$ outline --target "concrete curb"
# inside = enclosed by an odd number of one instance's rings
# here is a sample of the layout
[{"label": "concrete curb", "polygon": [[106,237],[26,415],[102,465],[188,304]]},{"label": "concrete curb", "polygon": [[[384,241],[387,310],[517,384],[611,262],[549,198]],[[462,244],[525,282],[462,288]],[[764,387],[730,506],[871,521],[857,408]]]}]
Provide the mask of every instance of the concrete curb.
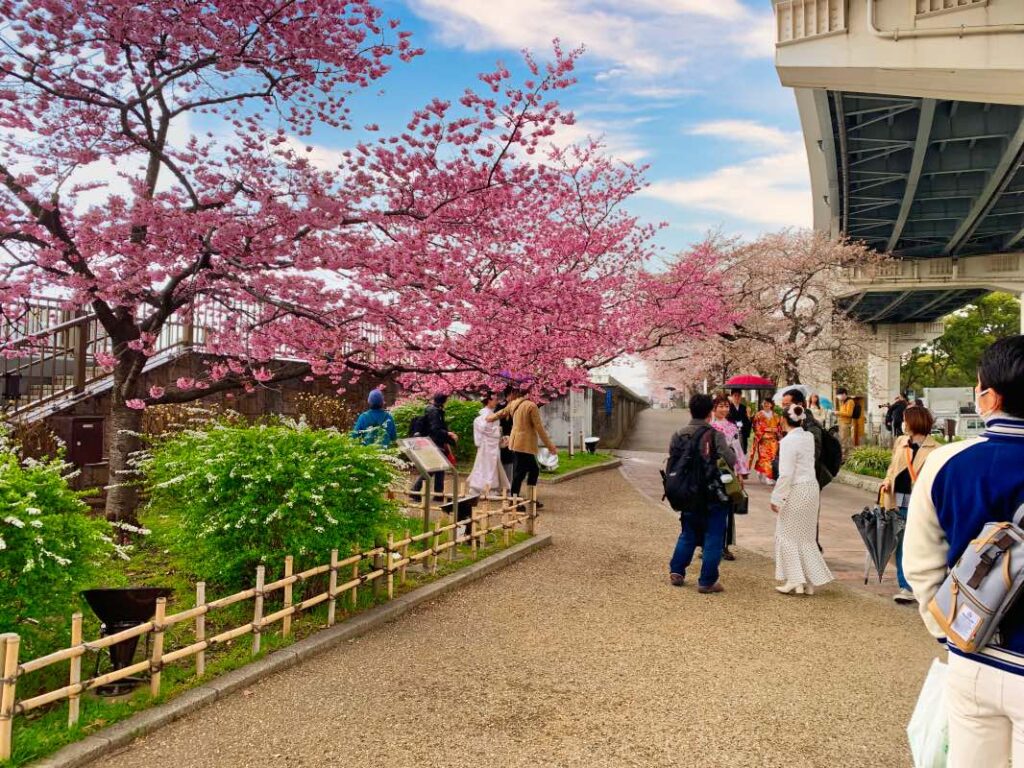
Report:
[{"label": "concrete curb", "polygon": [[220,698],[273,674],[287,669],[345,641],[358,637],[395,619],[411,609],[485,576],[551,544],[551,534],[540,534],[451,574],[304,639],[287,648],[272,652],[265,657],[184,692],[168,702],[144,711],[63,748],[56,753],[31,764],[31,768],[77,768],[127,745],[134,740],[195,711]]},{"label": "concrete curb", "polygon": [[616,458],[609,461],[577,469],[562,475],[551,477],[544,477],[542,472],[540,479],[542,484],[558,484],[572,480],[585,475],[617,468],[621,467],[622,463],[621,459]]},{"label": "concrete curb", "polygon": [[841,469],[835,480],[843,484],[859,488],[873,493],[877,493],[883,479],[857,474]]}]

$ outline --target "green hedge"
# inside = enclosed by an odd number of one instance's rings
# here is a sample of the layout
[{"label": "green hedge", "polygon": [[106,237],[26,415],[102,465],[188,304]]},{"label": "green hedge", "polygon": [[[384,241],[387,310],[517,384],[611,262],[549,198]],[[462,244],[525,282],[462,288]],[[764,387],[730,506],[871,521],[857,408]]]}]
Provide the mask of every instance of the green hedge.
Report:
[{"label": "green hedge", "polygon": [[[452,398],[447,401],[444,409],[449,429],[459,436],[455,451],[458,462],[471,462],[475,456],[475,448],[473,440],[473,422],[483,406],[479,401]],[[408,436],[410,423],[413,418],[423,413],[427,405],[427,401],[415,400],[393,408],[391,412],[396,423],[397,434],[400,438]]]},{"label": "green hedge", "polygon": [[242,588],[251,585],[256,565],[267,564],[269,574],[278,571],[283,554],[295,555],[297,568],[324,562],[333,547],[347,554],[353,545],[369,546],[397,516],[397,505],[387,499],[387,489],[396,472],[394,456],[373,446],[365,446],[334,430],[313,430],[304,425],[288,424],[251,426],[219,425],[172,435],[156,442],[143,466],[153,511],[177,515],[179,525],[172,527],[166,545],[185,562],[199,579],[227,587]]},{"label": "green hedge", "polygon": [[853,449],[848,455],[843,468],[853,473],[880,478],[884,478],[890,463],[892,455],[890,449],[872,446],[864,446]]},{"label": "green hedge", "polygon": [[22,463],[18,446],[10,442],[0,427],[0,587],[0,632],[17,632],[22,638],[21,658],[30,658],[50,651],[55,644],[68,638],[68,618],[79,606],[78,591],[94,585],[115,552],[106,520],[90,517],[81,493],[70,488],[63,474],[64,466],[61,450],[56,458]]}]

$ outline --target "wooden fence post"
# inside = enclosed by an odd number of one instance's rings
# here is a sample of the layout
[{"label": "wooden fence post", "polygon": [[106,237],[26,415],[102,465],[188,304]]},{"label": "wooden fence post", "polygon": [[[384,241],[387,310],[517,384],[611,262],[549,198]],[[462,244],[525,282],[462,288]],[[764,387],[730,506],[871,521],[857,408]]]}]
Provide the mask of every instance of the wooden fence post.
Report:
[{"label": "wooden fence post", "polygon": [[[354,586],[350,592],[351,598],[351,607],[353,611],[358,607],[358,586]],[[361,559],[355,562],[352,567],[352,580],[354,581],[359,579],[359,574]],[[356,547],[353,554],[356,555],[360,554],[360,548]]]},{"label": "wooden fence post", "polygon": [[[82,644],[83,639],[82,632],[83,617],[81,612],[77,612],[72,615],[71,632],[71,648]],[[73,691],[69,696],[68,726],[72,727],[78,723],[80,712],[80,694]],[[82,655],[73,657],[70,661],[69,685],[74,686],[81,682]]]},{"label": "wooden fence post", "polygon": [[12,731],[17,677],[18,657],[20,639],[17,634],[10,633],[5,635],[0,635],[0,646],[3,650],[3,671],[2,688],[0,688],[0,760],[10,759],[12,750]]},{"label": "wooden fence post", "polygon": [[477,543],[475,535],[476,531],[475,520],[476,522],[476,511],[471,508],[470,513],[469,521],[467,526],[470,539],[470,545],[473,559],[477,559]]},{"label": "wooden fence post", "polygon": [[393,599],[394,593],[394,570],[392,566],[393,562],[393,546],[394,538],[393,533],[389,532],[387,537],[386,544],[385,558],[386,576],[387,600]]},{"label": "wooden fence post", "polygon": [[[284,608],[288,608],[292,606],[293,602],[293,585],[290,583],[285,585],[283,589],[284,599]],[[292,615],[284,615],[282,623],[282,636],[287,637],[291,634]],[[288,578],[293,575],[293,555],[285,556],[284,577]]]},{"label": "wooden fence post", "polygon": [[430,560],[431,574],[435,575],[437,571],[438,552],[437,547],[439,540],[440,519],[435,521],[435,522],[431,539],[430,538],[432,554]]},{"label": "wooden fence post", "polygon": [[336,619],[336,596],[338,572],[338,549],[331,549],[330,564],[328,591],[328,605],[327,626],[333,626]]},{"label": "wooden fence post", "polygon": [[151,680],[151,694],[154,698],[159,695],[161,682],[162,660],[165,628],[164,623],[166,612],[166,597],[157,598],[153,626],[153,641],[150,664]]},{"label": "wooden fence post", "polygon": [[256,580],[254,606],[254,612],[252,628],[253,634],[252,651],[252,655],[256,655],[260,652],[261,644],[261,633],[262,629],[261,625],[263,614],[263,590],[265,582],[265,566],[259,565],[256,572]]},{"label": "wooden fence post", "polygon": [[[199,614],[195,620],[195,640],[198,642],[205,640],[205,614]],[[196,583],[196,606],[198,607],[206,605],[205,586],[205,582],[201,581]],[[196,655],[196,676],[200,677],[205,674],[205,650],[200,650]]]},{"label": "wooden fence post", "polygon": [[[405,529],[403,538],[406,542],[401,549],[401,559],[404,561],[408,560],[409,550],[410,529]],[[400,570],[400,578],[399,583],[403,586],[406,582],[406,576],[407,564],[403,564]]]},{"label": "wooden fence post", "polygon": [[530,486],[528,494],[527,513],[527,533],[532,536],[535,534],[536,508],[536,494],[537,490],[536,486]]}]

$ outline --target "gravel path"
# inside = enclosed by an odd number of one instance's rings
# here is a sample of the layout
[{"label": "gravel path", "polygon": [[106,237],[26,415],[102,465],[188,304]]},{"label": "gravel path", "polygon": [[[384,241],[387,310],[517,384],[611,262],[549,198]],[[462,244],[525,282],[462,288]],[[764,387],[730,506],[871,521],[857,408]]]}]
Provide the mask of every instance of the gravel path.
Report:
[{"label": "gravel path", "polygon": [[587,766],[823,766],[910,766],[904,728],[936,646],[925,633],[916,614],[878,597],[835,586],[812,598],[786,597],[773,592],[771,562],[750,552],[724,567],[722,596],[668,587],[665,565],[679,525],[668,513],[638,495],[618,472],[604,472],[543,490],[549,511],[541,523],[556,535],[554,546],[309,663],[270,678],[143,739],[100,764],[109,768],[169,765],[175,768],[257,766]]}]

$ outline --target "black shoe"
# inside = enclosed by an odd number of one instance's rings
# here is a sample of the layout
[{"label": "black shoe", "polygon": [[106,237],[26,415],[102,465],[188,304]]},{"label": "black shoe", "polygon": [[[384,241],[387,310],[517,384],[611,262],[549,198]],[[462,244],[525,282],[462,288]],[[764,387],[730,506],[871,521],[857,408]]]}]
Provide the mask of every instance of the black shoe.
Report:
[{"label": "black shoe", "polygon": [[723,552],[723,559],[727,561],[735,561],[736,558],[728,548],[725,548]]},{"label": "black shoe", "polygon": [[544,508],[544,504],[541,502],[537,501],[536,503],[535,501],[536,507],[536,509],[542,509]]}]

